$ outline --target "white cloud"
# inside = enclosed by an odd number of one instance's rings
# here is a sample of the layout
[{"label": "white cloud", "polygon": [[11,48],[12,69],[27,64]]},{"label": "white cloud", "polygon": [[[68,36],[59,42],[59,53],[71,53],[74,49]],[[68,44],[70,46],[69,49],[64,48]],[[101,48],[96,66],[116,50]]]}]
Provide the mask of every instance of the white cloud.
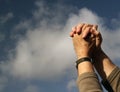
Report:
[{"label": "white cloud", "polygon": [[[61,76],[59,75],[64,74],[65,70],[70,68],[71,64],[72,64],[71,60],[73,60],[72,54],[73,56],[73,51],[70,39],[68,34],[57,31],[54,29],[45,29],[43,30],[39,28],[38,28],[33,31],[28,31],[28,32],[25,39],[20,41],[19,41],[18,45],[16,49],[16,58],[14,58],[13,68],[12,72],[15,76],[31,78],[51,78]],[[52,32],[53,31],[55,32]]]},{"label": "white cloud", "polygon": [[[103,27],[104,21],[100,17],[90,10],[89,10],[85,8],[81,9],[78,14],[70,14],[70,16],[67,21],[65,25],[59,24],[56,23],[61,20],[62,20],[62,18],[58,16],[50,17],[50,19],[42,18],[44,19],[39,18],[39,15],[44,14],[42,13],[49,11],[46,8],[44,11],[44,6],[41,6],[43,4],[37,4],[42,7],[42,8],[34,12],[33,13],[33,17],[30,21],[31,21],[30,25],[27,25],[28,30],[24,38],[20,39],[16,47],[16,56],[12,59],[10,64],[3,68],[3,70],[7,70],[12,76],[24,79],[41,79],[39,80],[48,79],[54,79],[62,76],[66,74],[68,69],[71,69],[76,58],[75,59],[75,54],[73,50],[71,38],[69,36],[69,31],[70,33],[72,27],[77,24],[80,23],[88,23],[97,24],[100,26],[99,28],[102,32],[104,39],[103,46],[110,54],[111,59],[112,58],[119,58],[119,46],[120,44],[118,40],[120,36],[119,35],[119,27],[115,32],[111,32],[105,31],[109,29],[104,26]],[[24,27],[23,24],[19,24],[19,28]],[[31,26],[32,22],[36,24],[35,26]],[[47,13],[54,13],[51,11]],[[51,21],[53,21],[53,25],[52,23]],[[62,13],[61,11],[59,14]],[[110,53],[112,52],[114,52],[115,53]]]},{"label": "white cloud", "polygon": [[5,23],[12,18],[13,18],[13,13],[10,12],[8,13],[4,16],[0,16],[0,23],[3,24]]},{"label": "white cloud", "polygon": [[[16,47],[16,53],[15,58],[11,59],[11,64],[8,64],[5,68],[4,66],[4,70],[8,70],[10,74],[11,74],[14,76],[25,79],[27,78],[46,79],[55,79],[55,78],[63,76],[66,72],[65,70],[69,69],[72,65],[75,59],[74,60],[75,55],[73,53],[71,38],[69,36],[69,31],[67,27],[63,26],[63,29],[60,24],[58,25],[54,23],[49,25],[50,24],[45,24],[50,20],[57,23],[60,19],[56,20],[57,19],[57,15],[56,18],[54,17],[50,19],[45,19],[41,21],[41,19],[37,18],[36,24],[37,26],[30,29],[32,25],[30,25],[28,29],[25,37],[19,41]],[[17,25],[17,29],[26,27],[22,24],[24,23],[20,23],[18,28],[18,26]],[[35,14],[39,15],[41,14],[41,10],[37,10],[36,12],[35,10]],[[32,16],[34,17],[30,20],[32,22],[36,20],[36,16]],[[27,21],[23,22],[26,23],[26,22]],[[47,12],[46,10],[45,12]],[[41,25],[42,23],[42,27]]]},{"label": "white cloud", "polygon": [[117,28],[117,30],[113,30],[107,29],[102,32],[104,40],[103,41],[103,47],[106,52],[108,55],[108,57],[109,55],[111,59],[115,61],[115,60],[120,59],[120,54],[119,56],[120,48],[120,40],[119,42],[120,36],[120,28]]}]

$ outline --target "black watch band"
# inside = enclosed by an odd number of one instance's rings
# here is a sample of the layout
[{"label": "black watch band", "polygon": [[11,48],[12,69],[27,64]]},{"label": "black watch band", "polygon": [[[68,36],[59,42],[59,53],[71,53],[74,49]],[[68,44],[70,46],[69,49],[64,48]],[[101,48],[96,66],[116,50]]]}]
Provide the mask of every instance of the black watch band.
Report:
[{"label": "black watch band", "polygon": [[93,61],[92,58],[88,57],[84,57],[79,59],[76,61],[76,67],[78,70],[78,65],[83,62],[87,61],[92,63],[93,65]]}]

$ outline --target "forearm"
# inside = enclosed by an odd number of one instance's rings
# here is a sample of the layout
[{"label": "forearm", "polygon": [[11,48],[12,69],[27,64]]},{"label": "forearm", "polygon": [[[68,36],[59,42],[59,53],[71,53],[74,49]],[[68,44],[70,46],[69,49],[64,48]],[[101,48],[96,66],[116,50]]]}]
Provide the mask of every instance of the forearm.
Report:
[{"label": "forearm", "polygon": [[96,54],[99,54],[94,57],[95,61],[94,65],[97,71],[100,75],[102,79],[106,79],[108,77],[115,67],[115,66],[107,55],[101,50],[102,51],[98,51],[100,52]]},{"label": "forearm", "polygon": [[92,62],[86,61],[83,62],[78,65],[78,77],[77,82],[78,88],[80,92],[102,92],[102,88],[101,87],[97,76],[94,71],[93,66],[91,63]]},{"label": "forearm", "polygon": [[97,75],[93,72],[87,72],[89,73],[84,73],[79,76],[78,75],[77,83],[79,91],[80,92],[102,92],[102,89],[99,82]]},{"label": "forearm", "polygon": [[[108,90],[108,92],[118,92],[120,89],[120,80],[119,82],[120,76],[120,69],[116,66],[112,72],[110,74],[106,80],[102,80],[102,83],[104,87]],[[112,90],[113,90],[114,91],[112,91]]]}]

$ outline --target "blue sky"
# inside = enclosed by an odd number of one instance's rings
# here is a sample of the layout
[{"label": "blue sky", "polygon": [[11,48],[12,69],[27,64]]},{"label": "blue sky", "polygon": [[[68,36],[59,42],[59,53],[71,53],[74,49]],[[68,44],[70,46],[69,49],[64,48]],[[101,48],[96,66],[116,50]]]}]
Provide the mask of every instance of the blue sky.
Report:
[{"label": "blue sky", "polygon": [[120,53],[120,41],[119,43],[120,35],[120,11],[119,0],[108,0],[110,1],[104,0],[0,0],[0,51],[1,49],[0,56],[0,92],[59,92],[78,92],[75,82],[77,77],[77,73],[74,64],[75,60],[76,62],[76,57],[73,48],[71,38],[69,37],[69,33],[74,25],[81,23],[90,23],[99,25],[99,29],[103,36],[103,42],[102,46],[104,50],[113,61],[116,65],[120,66],[119,62],[120,58],[119,51]]}]

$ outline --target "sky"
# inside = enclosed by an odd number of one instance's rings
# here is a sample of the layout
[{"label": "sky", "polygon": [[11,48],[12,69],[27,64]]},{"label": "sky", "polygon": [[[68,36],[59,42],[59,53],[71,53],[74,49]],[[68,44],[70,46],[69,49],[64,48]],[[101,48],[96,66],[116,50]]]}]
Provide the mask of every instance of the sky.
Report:
[{"label": "sky", "polygon": [[[69,36],[69,31],[70,33],[72,27],[80,23],[85,23],[96,24],[99,26],[98,28],[102,35],[103,39],[102,48],[116,65],[120,67],[120,53],[119,55],[120,49],[120,11],[119,0],[108,0],[110,1],[104,0],[0,0],[0,92],[78,92],[76,85],[77,72],[74,64],[76,60],[76,56],[73,47],[71,39]],[[106,92],[104,88],[104,92]]]}]

